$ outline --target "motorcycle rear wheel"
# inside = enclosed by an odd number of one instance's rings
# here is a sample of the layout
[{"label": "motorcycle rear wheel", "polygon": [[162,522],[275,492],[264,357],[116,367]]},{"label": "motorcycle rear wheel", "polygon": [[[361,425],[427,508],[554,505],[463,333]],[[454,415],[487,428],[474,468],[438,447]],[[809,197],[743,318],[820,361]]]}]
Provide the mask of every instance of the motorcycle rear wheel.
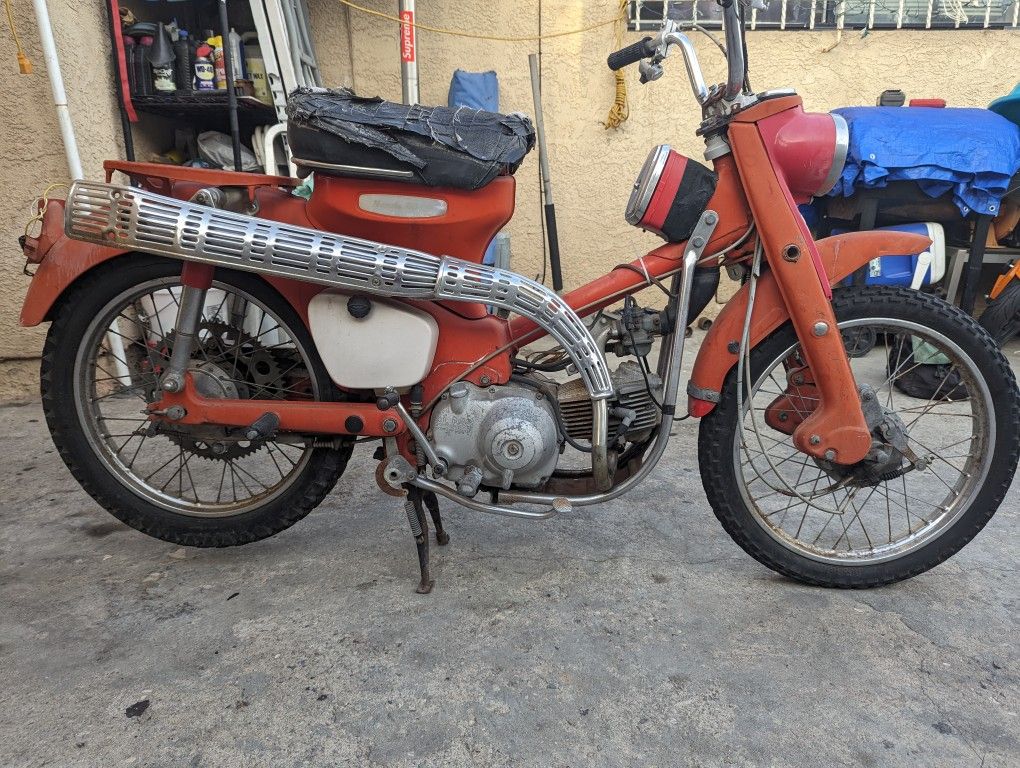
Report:
[{"label": "motorcycle rear wheel", "polygon": [[[338,447],[315,447],[311,439],[243,441],[222,428],[177,428],[160,422],[158,432],[142,411],[158,397],[158,380],[173,343],[172,325],[180,283],[180,262],[133,254],[99,268],[72,288],[55,309],[41,363],[41,393],[46,420],[59,454],[84,490],[111,514],[142,533],[173,543],[199,547],[237,546],[272,536],[302,519],[330,492],[347,465],[354,445],[349,440]],[[258,277],[217,269],[189,370],[222,397],[334,400],[337,394],[299,317],[279,294]]]},{"label": "motorcycle rear wheel", "polygon": [[[1012,370],[991,336],[966,314],[934,297],[905,289],[871,287],[843,289],[832,302],[858,384],[871,383],[886,413],[895,412],[907,433],[909,448],[929,466],[921,471],[905,459],[898,467],[888,466],[870,479],[809,458],[794,449],[789,435],[765,425],[764,412],[786,388],[784,362],[798,359],[799,343],[791,324],[787,323],[753,349],[750,355],[750,390],[744,385],[741,411],[737,407],[737,366],[728,374],[719,405],[701,421],[699,455],[703,485],[714,512],[727,532],[751,556],[777,572],[812,585],[841,588],[871,588],[918,575],[951,557],[975,536],[994,514],[1011,484],[1020,452],[1020,392]],[[938,365],[948,385],[925,400],[905,394],[895,382],[921,364]]]}]

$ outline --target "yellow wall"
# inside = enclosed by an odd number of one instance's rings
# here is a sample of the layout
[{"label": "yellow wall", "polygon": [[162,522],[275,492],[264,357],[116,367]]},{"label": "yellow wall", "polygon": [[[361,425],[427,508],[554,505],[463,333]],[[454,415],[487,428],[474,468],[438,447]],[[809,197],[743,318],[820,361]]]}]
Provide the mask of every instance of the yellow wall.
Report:
[{"label": "yellow wall", "polygon": [[[22,273],[24,258],[16,243],[29,217],[29,205],[50,182],[67,182],[68,171],[45,64],[30,0],[11,0],[20,39],[33,63],[33,75],[19,75],[14,45],[5,24],[0,24],[0,185],[0,399],[18,399],[38,391],[38,365],[35,359],[41,351],[45,328],[25,329],[18,326],[18,314],[29,281]],[[103,158],[123,156],[118,114],[114,97],[106,39],[108,28],[103,0],[49,0],[48,5],[85,175],[101,179]]]},{"label": "yellow wall", "polygon": [[[613,78],[605,66],[605,55],[616,47],[613,28],[604,27],[585,34],[547,40],[542,44],[546,122],[566,282],[570,287],[654,247],[658,240],[627,225],[622,216],[631,183],[650,147],[664,141],[699,159],[702,149],[693,132],[700,118],[678,59],[668,61],[665,78],[642,87],[634,70],[627,72],[631,119],[615,132],[600,126],[613,99]],[[795,85],[809,109],[824,110],[848,104],[871,104],[882,89],[899,87],[913,97],[942,96],[955,106],[979,106],[1012,89],[1018,76],[1014,64],[1020,57],[1020,34],[1002,31],[849,33],[833,48],[835,32],[751,32],[749,39],[752,84],[758,89]],[[66,179],[66,167],[29,0],[13,0],[20,31],[37,68],[34,76],[19,76],[10,37],[0,32],[0,104],[4,105],[0,206],[0,398],[36,389],[35,362],[16,363],[40,353],[42,333],[17,327],[17,314],[28,280],[21,275],[23,260],[14,242],[26,219],[28,204],[48,181]],[[103,157],[123,156],[107,51],[105,17],[101,0],[49,0],[72,113],[87,174],[98,177]],[[358,92],[400,100],[396,25],[343,7],[337,0],[308,0],[320,66],[327,86],[353,85]],[[541,25],[538,1],[419,0],[419,21],[430,25],[513,36],[568,30],[613,16],[617,0],[542,0]],[[451,74],[456,67],[475,71],[495,69],[500,77],[503,110],[533,113],[527,57],[538,44],[477,41],[420,31],[418,37],[422,102],[445,103]],[[537,157],[533,152],[518,172],[518,210],[511,227],[515,269],[533,276],[541,270],[540,206]],[[724,78],[723,60],[711,43],[700,36],[694,38],[707,75],[715,81]],[[396,0],[360,0],[373,9],[393,13]],[[640,36],[628,32],[625,43]]]}]

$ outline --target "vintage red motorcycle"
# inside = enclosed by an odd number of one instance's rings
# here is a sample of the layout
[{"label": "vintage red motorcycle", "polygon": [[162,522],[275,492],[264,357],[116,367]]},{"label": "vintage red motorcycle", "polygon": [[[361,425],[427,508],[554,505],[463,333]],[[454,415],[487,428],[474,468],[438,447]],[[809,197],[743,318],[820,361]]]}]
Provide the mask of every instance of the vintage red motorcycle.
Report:
[{"label": "vintage red motorcycle", "polygon": [[[76,181],[65,200],[46,204],[41,232],[23,243],[30,262],[38,265],[21,316],[25,326],[50,321],[41,374],[45,415],[60,454],[84,489],[117,518],[148,535],[189,546],[235,546],[273,535],[300,520],[330,492],[359,442],[376,442],[380,488],[404,500],[421,567],[420,592],[429,591],[429,517],[440,545],[448,541],[439,513],[438,496],[481,512],[536,520],[619,497],[649,476],[666,449],[677,411],[686,328],[714,294],[722,267],[744,283],[705,336],[686,388],[688,415],[701,419],[698,461],[707,497],[726,530],[741,547],[770,568],[810,584],[870,588],[922,573],[957,552],[990,520],[1012,481],[1020,446],[1020,396],[1012,371],[994,342],[971,318],[931,295],[897,288],[832,288],[876,256],[921,252],[930,242],[916,235],[875,230],[814,240],[797,206],[829,190],[840,172],[849,137],[838,115],[806,113],[793,91],[750,92],[739,0],[724,4],[729,81],[706,86],[692,45],[675,23],[609,57],[613,69],[640,62],[643,82],[659,78],[666,55],[679,49],[704,118],[700,128],[712,170],[662,145],[652,150],[636,181],[626,214],[630,223],[661,235],[666,244],[562,296],[519,274],[482,264],[484,249],[514,212],[514,170],[534,139],[526,117],[394,105],[329,91],[298,92],[291,101],[289,131],[296,164],[316,177],[310,200],[292,194],[296,179],[109,161],[107,183]],[[901,376],[923,365],[939,365],[941,384],[926,398],[902,390]],[[632,295],[651,286],[663,290],[664,308],[639,307]],[[132,186],[109,184],[115,170],[130,176]],[[393,116],[420,131],[393,132]]]}]

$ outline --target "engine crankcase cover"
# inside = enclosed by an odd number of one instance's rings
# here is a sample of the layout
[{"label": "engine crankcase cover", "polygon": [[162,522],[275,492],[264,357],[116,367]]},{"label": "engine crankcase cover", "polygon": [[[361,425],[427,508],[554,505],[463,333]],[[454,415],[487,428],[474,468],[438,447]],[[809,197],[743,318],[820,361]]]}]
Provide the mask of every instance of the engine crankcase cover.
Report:
[{"label": "engine crankcase cover", "polygon": [[512,384],[496,387],[480,388],[465,382],[457,382],[433,410],[430,431],[435,450],[451,465],[447,477],[456,482],[473,466],[482,470],[482,483],[488,486],[534,488],[545,482],[555,468],[560,446],[559,435],[554,414],[548,398],[545,394],[529,387]]}]

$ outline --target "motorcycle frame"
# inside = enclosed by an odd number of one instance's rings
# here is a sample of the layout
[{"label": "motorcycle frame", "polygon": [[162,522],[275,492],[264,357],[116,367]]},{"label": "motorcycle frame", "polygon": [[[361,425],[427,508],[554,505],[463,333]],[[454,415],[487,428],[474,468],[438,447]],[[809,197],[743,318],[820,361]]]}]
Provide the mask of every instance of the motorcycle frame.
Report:
[{"label": "motorcycle frame", "polygon": [[[794,445],[809,455],[852,463],[865,455],[871,441],[830,303],[832,285],[876,256],[923,251],[930,241],[918,235],[887,232],[846,233],[814,243],[797,210],[797,201],[774,153],[774,131],[768,124],[779,117],[790,120],[803,113],[799,97],[789,96],[760,101],[735,115],[725,132],[732,151],[713,160],[720,181],[707,209],[718,217],[710,236],[696,249],[688,242],[667,244],[564,295],[562,300],[582,318],[660,280],[683,273],[689,278],[700,258],[734,248],[728,259],[749,254],[760,237],[769,269],[759,281],[749,332],[752,346],[788,320],[792,323],[822,394],[820,407],[794,431]],[[452,383],[463,379],[481,387],[508,383],[513,353],[549,332],[531,319],[519,316],[506,320],[488,314],[484,305],[406,299],[434,316],[441,331],[433,368],[423,381],[425,405],[415,426],[427,431],[431,406]],[[416,462],[405,423],[395,408],[379,410],[374,403],[231,400],[204,400],[185,377],[178,391],[168,391],[151,408],[157,413],[179,404],[187,413],[180,423],[246,427],[270,411],[279,418],[279,430],[310,434],[395,438],[397,449],[414,466]],[[39,264],[22,311],[22,325],[35,325],[47,318],[65,291],[99,265],[131,252],[68,239],[54,233],[64,214],[56,200],[45,213],[42,235],[30,245]],[[552,504],[560,498],[578,506],[607,500],[625,492],[651,471],[667,444],[675,396],[651,445],[639,465],[610,487],[596,482],[591,493],[556,495],[513,491],[501,493],[491,504],[462,498],[446,485],[420,474],[412,482],[479,510],[517,516],[544,517],[551,512],[529,512],[504,506],[508,503]],[[727,305],[702,344],[688,388],[690,413],[702,417],[715,406],[725,377],[736,362],[737,323],[747,309],[746,285]],[[221,185],[245,189],[263,217],[304,223],[301,202],[261,178],[250,181],[216,171]],[[262,275],[292,305],[307,326],[307,301],[326,288],[290,278]],[[664,340],[659,373],[678,376],[683,349],[683,332]],[[212,267],[185,263],[181,281],[207,286],[215,275]],[[173,193],[182,197],[202,186],[192,171]],[[378,225],[378,241],[386,241],[386,223]],[[173,169],[157,169],[151,173],[172,177]],[[689,290],[690,280],[679,279],[679,291]]]}]

